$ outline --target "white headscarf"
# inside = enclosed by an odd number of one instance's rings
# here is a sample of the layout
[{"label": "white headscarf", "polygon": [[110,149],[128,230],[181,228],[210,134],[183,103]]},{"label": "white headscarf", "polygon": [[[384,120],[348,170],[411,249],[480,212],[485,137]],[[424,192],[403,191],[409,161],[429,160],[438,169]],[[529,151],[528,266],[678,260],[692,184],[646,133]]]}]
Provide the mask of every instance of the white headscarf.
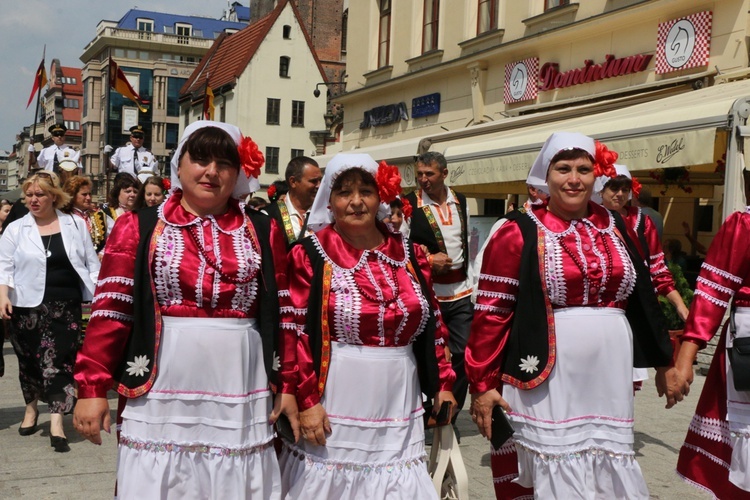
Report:
[{"label": "white headscarf", "polygon": [[[332,186],[336,178],[343,172],[352,168],[361,168],[375,176],[378,170],[378,164],[370,155],[362,153],[339,153],[333,157],[325,167],[325,172],[310,211],[310,215],[308,219],[308,226],[314,233],[333,223],[333,214],[329,207]],[[382,203],[379,211],[383,209]],[[379,212],[378,218],[382,218]]]},{"label": "white headscarf", "polygon": [[[183,148],[189,137],[196,131],[206,127],[216,127],[228,133],[238,147],[242,140],[242,133],[238,127],[226,123],[206,120],[200,120],[190,124],[186,128],[171,160],[171,192],[178,188],[182,188],[178,176],[179,159]],[[260,189],[260,185],[258,179],[254,177],[248,177],[240,165],[238,178],[231,196],[237,199],[241,198]]]},{"label": "white headscarf", "polygon": [[[594,186],[594,191],[591,200],[601,205],[603,203],[601,194],[605,186],[612,178],[607,176],[597,176]],[[632,180],[632,177],[629,171],[625,165],[618,164],[614,164],[617,176],[623,175]],[[632,189],[628,200],[632,199]]]},{"label": "white headscarf", "polygon": [[552,158],[562,150],[579,149],[587,151],[592,158],[596,158],[596,148],[594,139],[579,133],[563,132],[555,132],[546,141],[534,162],[529,173],[526,183],[549,195],[549,189],[546,182],[547,174]]}]

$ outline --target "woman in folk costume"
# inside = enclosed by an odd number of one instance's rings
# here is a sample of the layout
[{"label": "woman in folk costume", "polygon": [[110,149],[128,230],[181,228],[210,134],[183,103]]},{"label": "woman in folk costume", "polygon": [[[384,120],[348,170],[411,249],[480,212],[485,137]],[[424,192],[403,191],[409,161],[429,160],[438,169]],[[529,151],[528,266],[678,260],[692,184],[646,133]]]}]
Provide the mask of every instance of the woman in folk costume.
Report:
[{"label": "woman in folk costume", "polygon": [[[484,437],[492,437],[491,411],[498,404],[506,411],[515,431],[515,437],[491,453],[497,498],[605,498],[648,498],[647,487],[633,451],[633,406],[632,373],[634,357],[638,366],[668,366],[672,353],[666,330],[649,322],[659,310],[645,263],[639,257],[622,219],[616,220],[606,209],[590,201],[596,175],[613,175],[615,154],[585,135],[561,132],[549,137],[533,165],[527,183],[551,195],[547,203],[531,206],[526,213],[514,212],[491,239],[485,254],[503,258],[484,258],[466,358],[472,396],[472,415]],[[666,391],[666,377],[673,381],[674,369],[658,368],[657,385],[661,393]],[[672,388],[667,392],[670,405],[680,396]]]},{"label": "woman in folk costume", "polygon": [[[727,218],[712,241],[697,281],[695,293],[675,367],[689,380],[693,379],[693,360],[698,350],[703,349],[720,328],[727,309],[731,306],[731,316],[724,326],[693,418],[679,456],[677,472],[689,482],[721,499],[750,499],[750,390],[738,390],[735,386],[735,371],[750,379],[750,370],[732,366],[726,353],[736,339],[750,336],[750,206],[744,211],[734,213]],[[750,172],[743,170],[746,200],[750,200]]]},{"label": "woman in folk costume", "polygon": [[[641,186],[637,179],[633,178],[625,165],[615,164],[616,177],[602,176],[597,177],[592,198],[596,202],[601,204],[609,210],[616,211],[624,218],[629,229],[633,231],[630,236],[634,239],[640,251],[640,255],[649,266],[651,278],[658,295],[665,297],[675,309],[678,316],[682,321],[687,320],[688,310],[680,294],[677,290],[672,275],[667,266],[656,226],[648,216],[642,212],[641,208],[626,205],[634,193],[638,197]],[[637,385],[635,389],[640,389],[640,383],[648,378],[648,371],[644,368],[636,368],[634,372],[634,381]]]},{"label": "woman in folk costume", "polygon": [[455,376],[445,354],[446,329],[440,320],[427,260],[420,248],[407,242],[400,233],[392,232],[377,218],[381,202],[390,202],[400,191],[400,176],[396,167],[377,163],[367,154],[337,154],[326,167],[325,175],[312,207],[308,224],[316,233],[292,248],[289,258],[289,285],[293,307],[283,313],[283,327],[295,330],[299,340],[297,360],[282,359],[282,370],[295,370],[302,439],[297,446],[287,442],[281,456],[282,475],[288,498],[391,499],[437,499],[425,462],[422,392],[435,401],[435,409],[445,402],[456,405],[450,389]]},{"label": "woman in folk costume", "polygon": [[[292,388],[278,377],[278,356],[285,345],[295,349],[294,331],[290,343],[279,339],[279,300],[288,297],[286,282],[286,256],[282,233],[266,216],[247,210],[237,197],[258,187],[257,177],[264,160],[255,143],[233,125],[201,120],[187,127],[172,160],[173,195],[161,205],[121,215],[108,240],[87,335],[77,361],[76,374],[81,401],[75,419],[77,430],[94,443],[101,443],[100,429],[110,430],[106,392],[114,385],[124,398],[118,456],[118,493],[121,498],[280,498],[279,467],[272,444],[272,424],[282,407],[296,426],[296,405]],[[279,383],[274,414],[272,387]]]}]

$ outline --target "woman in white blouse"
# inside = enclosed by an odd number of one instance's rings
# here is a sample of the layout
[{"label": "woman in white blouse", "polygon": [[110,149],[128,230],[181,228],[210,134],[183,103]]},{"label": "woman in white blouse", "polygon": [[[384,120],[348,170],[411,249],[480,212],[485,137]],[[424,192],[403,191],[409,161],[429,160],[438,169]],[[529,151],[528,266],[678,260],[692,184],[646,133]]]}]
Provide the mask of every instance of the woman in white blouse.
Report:
[{"label": "woman in white blouse", "polygon": [[22,186],[30,213],[9,225],[0,239],[0,316],[10,320],[11,341],[19,362],[19,378],[26,405],[25,415],[18,432],[24,437],[37,432],[39,411],[37,406],[39,399],[48,403],[51,416],[50,434],[51,446],[58,452],[70,451],[63,429],[63,415],[72,412],[76,402],[75,386],[72,373],[81,335],[81,302],[92,299],[100,264],[83,220],[59,211],[69,200],[69,195],[62,190],[56,175],[47,171],[32,176]]}]

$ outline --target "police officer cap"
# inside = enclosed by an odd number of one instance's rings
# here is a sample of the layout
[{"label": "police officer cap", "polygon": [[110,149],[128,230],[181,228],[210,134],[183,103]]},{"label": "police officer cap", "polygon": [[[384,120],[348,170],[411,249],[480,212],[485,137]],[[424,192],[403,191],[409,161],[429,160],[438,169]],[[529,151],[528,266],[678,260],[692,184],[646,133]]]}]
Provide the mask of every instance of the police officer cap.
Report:
[{"label": "police officer cap", "polygon": [[141,136],[141,137],[145,135],[145,132],[142,125],[136,125],[129,128],[131,135]]},{"label": "police officer cap", "polygon": [[62,123],[55,123],[48,128],[48,130],[51,134],[60,133],[64,133],[68,130],[66,126]]}]

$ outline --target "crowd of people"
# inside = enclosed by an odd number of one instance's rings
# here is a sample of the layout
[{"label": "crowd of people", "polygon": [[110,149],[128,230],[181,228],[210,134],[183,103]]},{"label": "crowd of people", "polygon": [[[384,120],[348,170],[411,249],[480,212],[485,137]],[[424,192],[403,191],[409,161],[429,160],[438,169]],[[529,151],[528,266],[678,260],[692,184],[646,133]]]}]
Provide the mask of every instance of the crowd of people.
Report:
[{"label": "crowd of people", "polygon": [[[71,450],[63,429],[63,416],[73,412],[73,427],[88,440],[101,445],[101,431],[118,430],[117,493],[118,498],[439,498],[426,464],[425,416],[451,426],[462,408],[468,411],[479,432],[492,441],[491,467],[497,498],[649,498],[649,493],[634,450],[634,384],[654,369],[657,390],[669,409],[689,394],[694,356],[720,328],[725,311],[731,307],[731,326],[720,341],[730,349],[750,334],[750,256],[744,239],[750,228],[750,211],[730,216],[709,248],[690,309],[677,292],[661,246],[661,219],[630,201],[639,197],[640,184],[607,146],[579,133],[558,132],[548,137],[528,175],[529,200],[497,221],[474,263],[470,257],[470,216],[466,197],[445,185],[449,168],[442,154],[429,152],[415,158],[417,191],[403,196],[399,169],[364,154],[340,153],[324,166],[303,155],[289,162],[284,179],[267,188],[268,201],[256,195],[264,159],[257,145],[232,124],[201,120],[187,126],[171,161],[171,180],[158,177],[158,166],[143,145],[144,129],[131,128],[131,144],[113,154],[114,181],[104,207],[93,204],[91,180],[74,173],[60,178],[54,168],[39,168],[22,185],[27,213],[13,216],[10,204],[0,203],[0,220],[14,217],[0,236],[0,313],[16,354],[25,409],[18,431],[24,437],[39,430],[39,400],[49,406],[51,447],[59,453]],[[718,349],[681,453],[677,472],[722,499],[750,497],[750,426],[748,385],[743,385],[736,354]],[[687,323],[676,361],[657,296],[664,296]],[[120,396],[114,423],[107,398],[113,388]],[[498,441],[502,419],[508,420],[513,437]],[[91,303],[90,320],[84,331],[81,304]],[[39,167],[54,163],[40,153]]]}]

